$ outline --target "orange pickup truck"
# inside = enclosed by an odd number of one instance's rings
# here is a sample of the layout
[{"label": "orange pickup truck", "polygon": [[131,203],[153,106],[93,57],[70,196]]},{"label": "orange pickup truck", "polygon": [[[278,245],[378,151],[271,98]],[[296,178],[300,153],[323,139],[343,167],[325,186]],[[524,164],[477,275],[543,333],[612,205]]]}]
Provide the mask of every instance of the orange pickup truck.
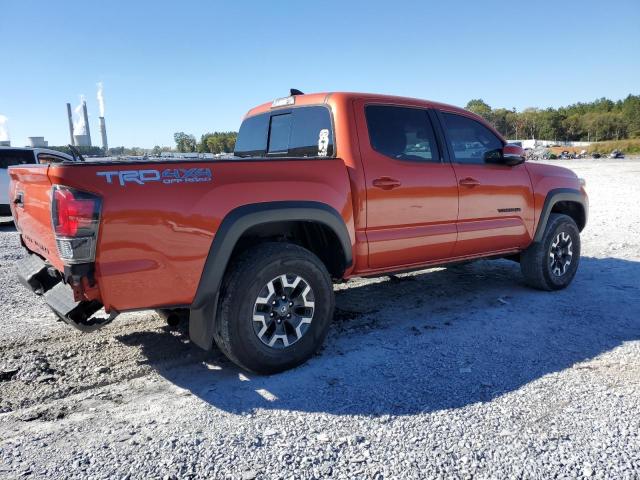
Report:
[{"label": "orange pickup truck", "polygon": [[[588,204],[583,181],[567,169],[524,161],[522,148],[509,144],[481,118],[460,108],[429,101],[371,94],[343,93],[302,94],[292,90],[292,95],[251,109],[241,124],[233,159],[193,161],[189,160],[64,163],[10,167],[10,196],[12,212],[27,254],[18,266],[18,276],[25,285],[41,296],[62,320],[86,332],[108,323],[120,312],[143,309],[188,313],[190,340],[208,350],[215,344],[237,365],[258,373],[274,373],[301,364],[319,348],[328,330],[334,311],[333,281],[477,259],[506,257],[520,262],[526,284],[548,291],[567,287],[576,273],[580,255],[580,232],[587,222]],[[103,306],[108,316],[95,316]]]}]

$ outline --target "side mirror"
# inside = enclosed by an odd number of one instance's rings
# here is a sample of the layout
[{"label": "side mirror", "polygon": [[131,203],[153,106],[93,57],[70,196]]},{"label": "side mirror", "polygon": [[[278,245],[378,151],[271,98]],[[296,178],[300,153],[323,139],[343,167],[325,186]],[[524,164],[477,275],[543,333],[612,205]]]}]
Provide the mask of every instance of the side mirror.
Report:
[{"label": "side mirror", "polygon": [[506,144],[502,150],[502,163],[509,166],[515,166],[524,163],[525,159],[524,150],[521,146],[513,144]]}]

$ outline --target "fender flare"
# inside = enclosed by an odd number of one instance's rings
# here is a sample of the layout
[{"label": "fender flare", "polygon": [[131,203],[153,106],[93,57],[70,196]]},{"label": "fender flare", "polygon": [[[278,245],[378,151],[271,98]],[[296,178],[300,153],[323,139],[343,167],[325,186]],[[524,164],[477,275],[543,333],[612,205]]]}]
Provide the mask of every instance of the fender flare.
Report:
[{"label": "fender flare", "polygon": [[575,202],[581,205],[585,216],[585,225],[586,225],[588,213],[588,206],[587,201],[583,193],[578,190],[570,188],[557,188],[549,191],[546,196],[534,237],[534,242],[538,243],[541,242],[548,222],[549,217],[554,206],[561,201],[568,201]]},{"label": "fender flare", "polygon": [[351,240],[343,218],[335,209],[323,203],[310,201],[279,201],[245,205],[232,210],[223,220],[216,232],[206,260],[194,299],[190,307],[189,326],[189,335],[192,342],[206,350],[212,349],[215,329],[219,290],[233,250],[241,236],[250,228],[258,225],[281,221],[301,221],[318,222],[330,228],[338,238],[345,256],[344,261],[345,267],[351,266],[353,260]]}]

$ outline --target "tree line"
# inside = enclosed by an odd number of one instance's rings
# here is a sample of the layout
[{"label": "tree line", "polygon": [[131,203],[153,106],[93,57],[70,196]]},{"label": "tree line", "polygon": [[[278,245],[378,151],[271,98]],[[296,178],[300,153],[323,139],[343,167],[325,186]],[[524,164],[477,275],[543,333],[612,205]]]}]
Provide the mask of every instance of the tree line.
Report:
[{"label": "tree line", "polygon": [[470,100],[465,108],[483,117],[490,123],[505,137],[511,139],[539,139],[563,141],[601,141],[640,138],[640,95],[628,95],[625,99],[616,101],[601,98],[592,102],[580,103],[558,108],[527,108],[520,112],[503,108],[494,109],[481,99]]},{"label": "tree line", "polygon": [[237,136],[237,132],[230,131],[228,132],[220,132],[206,133],[202,135],[198,143],[194,135],[178,132],[174,133],[174,140],[178,151],[184,153],[188,152],[209,153],[219,154],[220,153],[233,153]]}]

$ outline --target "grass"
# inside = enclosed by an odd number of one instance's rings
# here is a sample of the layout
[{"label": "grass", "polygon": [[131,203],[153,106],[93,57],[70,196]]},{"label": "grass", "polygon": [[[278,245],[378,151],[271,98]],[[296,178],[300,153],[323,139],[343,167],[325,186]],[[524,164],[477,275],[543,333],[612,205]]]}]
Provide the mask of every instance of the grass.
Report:
[{"label": "grass", "polygon": [[640,139],[628,139],[624,140],[608,141],[592,143],[589,147],[586,147],[587,152],[591,153],[596,152],[602,154],[608,154],[615,149],[619,150],[626,154],[640,154]]}]

